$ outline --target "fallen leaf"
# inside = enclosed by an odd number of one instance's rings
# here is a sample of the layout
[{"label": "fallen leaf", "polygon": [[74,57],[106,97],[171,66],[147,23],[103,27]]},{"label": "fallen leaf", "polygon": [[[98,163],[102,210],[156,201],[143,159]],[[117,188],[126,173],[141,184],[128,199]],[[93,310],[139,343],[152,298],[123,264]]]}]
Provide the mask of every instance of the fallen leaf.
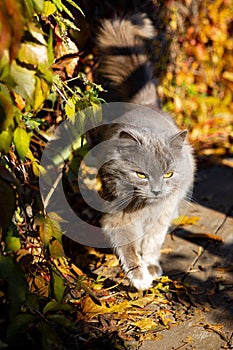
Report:
[{"label": "fallen leaf", "polygon": [[172,224],[175,225],[179,226],[190,225],[196,225],[197,223],[200,219],[199,217],[195,216],[187,217],[189,216],[178,216],[177,218],[173,219]]},{"label": "fallen leaf", "polygon": [[223,243],[223,239],[219,235],[208,233],[190,233],[186,235],[187,237],[192,238],[197,238],[210,239],[218,242]]},{"label": "fallen leaf", "polygon": [[106,303],[101,303],[101,305],[97,305],[91,298],[89,295],[84,298],[82,311],[85,319],[89,320],[96,316],[100,314],[113,313],[123,313],[127,310],[126,309],[131,307],[130,302],[126,300],[125,300],[121,303],[108,306],[107,305]]},{"label": "fallen leaf", "polygon": [[140,308],[144,308],[147,305],[153,302],[155,298],[155,296],[153,295],[149,295],[142,297],[136,300],[133,300],[131,303],[131,305],[136,306]]},{"label": "fallen leaf", "polygon": [[159,325],[151,319],[149,318],[144,318],[142,319],[137,321],[133,323],[134,326],[140,328],[141,331],[143,332],[148,331],[154,329]]},{"label": "fallen leaf", "polygon": [[160,310],[158,315],[159,315],[160,318],[164,326],[169,327],[172,323],[176,323],[174,321],[174,318],[172,314],[169,310]]},{"label": "fallen leaf", "polygon": [[110,268],[110,267],[114,267],[119,266],[119,262],[116,256],[111,254],[106,254],[105,257],[106,258],[106,262],[103,264],[105,265]]},{"label": "fallen leaf", "polygon": [[170,248],[162,248],[161,250],[161,254],[163,254],[168,255],[172,253],[173,249],[169,247]]},{"label": "fallen leaf", "polygon": [[219,267],[215,267],[216,270],[222,272],[232,272],[233,270],[233,263],[232,265],[224,267],[220,267],[219,265]]},{"label": "fallen leaf", "polygon": [[77,266],[72,263],[71,266],[72,270],[79,276],[84,276],[85,275],[82,270],[77,267]]}]

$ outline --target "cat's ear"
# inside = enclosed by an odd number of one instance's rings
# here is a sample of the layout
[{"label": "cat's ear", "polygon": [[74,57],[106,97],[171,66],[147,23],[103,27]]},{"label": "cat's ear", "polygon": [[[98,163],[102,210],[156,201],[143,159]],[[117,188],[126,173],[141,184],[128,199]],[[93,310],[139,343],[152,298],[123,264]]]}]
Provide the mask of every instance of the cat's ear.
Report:
[{"label": "cat's ear", "polygon": [[136,136],[130,131],[121,131],[119,135],[120,140],[121,139],[124,139],[136,142],[138,142],[138,140]]},{"label": "cat's ear", "polygon": [[184,131],[181,131],[170,137],[169,142],[170,146],[173,148],[182,148],[183,145],[186,138],[188,131],[186,130],[182,130]]}]

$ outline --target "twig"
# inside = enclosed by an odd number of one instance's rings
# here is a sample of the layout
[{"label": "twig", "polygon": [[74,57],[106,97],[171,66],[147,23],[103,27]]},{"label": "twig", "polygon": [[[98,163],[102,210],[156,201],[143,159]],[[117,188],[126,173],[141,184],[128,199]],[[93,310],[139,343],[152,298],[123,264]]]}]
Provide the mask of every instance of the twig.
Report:
[{"label": "twig", "polygon": [[58,184],[62,177],[63,175],[61,171],[53,185],[44,201],[44,208],[46,208],[48,204],[51,197],[55,190],[58,185]]}]

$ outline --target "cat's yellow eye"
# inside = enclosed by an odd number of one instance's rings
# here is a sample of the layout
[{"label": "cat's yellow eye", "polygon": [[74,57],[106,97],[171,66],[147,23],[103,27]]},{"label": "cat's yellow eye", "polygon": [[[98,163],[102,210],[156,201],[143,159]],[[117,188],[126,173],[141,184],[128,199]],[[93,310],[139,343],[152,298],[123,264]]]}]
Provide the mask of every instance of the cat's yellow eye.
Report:
[{"label": "cat's yellow eye", "polygon": [[136,172],[137,177],[141,179],[146,179],[147,177],[144,173],[138,172]]},{"label": "cat's yellow eye", "polygon": [[170,178],[173,176],[173,172],[167,172],[169,173],[165,173],[163,176],[165,179]]}]

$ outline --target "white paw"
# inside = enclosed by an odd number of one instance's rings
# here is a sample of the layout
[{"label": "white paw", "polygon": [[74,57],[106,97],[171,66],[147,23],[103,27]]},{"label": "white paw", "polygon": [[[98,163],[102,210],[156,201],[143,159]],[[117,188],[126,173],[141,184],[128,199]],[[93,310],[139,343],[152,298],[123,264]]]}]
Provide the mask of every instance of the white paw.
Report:
[{"label": "white paw", "polygon": [[131,285],[133,286],[138,290],[145,290],[149,289],[152,285],[152,283],[154,278],[149,272],[146,266],[142,266],[144,267],[139,267],[136,269],[128,273],[127,276],[129,280]]}]

